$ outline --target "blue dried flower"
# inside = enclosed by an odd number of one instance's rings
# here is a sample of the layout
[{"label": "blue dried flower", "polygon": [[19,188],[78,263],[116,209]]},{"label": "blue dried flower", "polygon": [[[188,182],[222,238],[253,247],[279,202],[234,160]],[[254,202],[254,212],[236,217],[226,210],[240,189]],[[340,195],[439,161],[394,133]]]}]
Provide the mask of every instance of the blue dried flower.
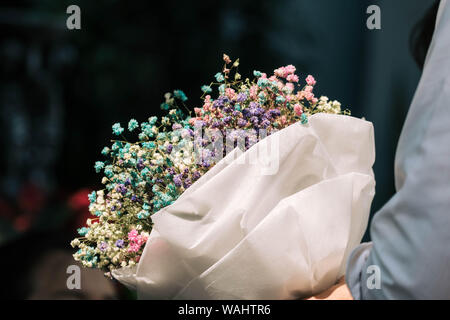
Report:
[{"label": "blue dried flower", "polygon": [[101,161],[97,161],[94,166],[96,173],[99,173],[104,167],[105,166],[103,162]]},{"label": "blue dried flower", "polygon": [[128,130],[131,132],[136,129],[139,125],[137,121],[135,119],[131,119],[128,124]]},{"label": "blue dried flower", "polygon": [[88,200],[89,198],[90,203],[94,203],[96,200],[96,193],[97,192],[93,191],[88,195]]},{"label": "blue dried flower", "polygon": [[285,97],[281,96],[277,96],[276,99],[276,103],[281,104],[279,103],[284,103],[286,101]]},{"label": "blue dried flower", "polygon": [[187,97],[185,94],[182,90],[174,90],[174,96],[184,102],[189,99]]},{"label": "blue dried flower", "polygon": [[305,113],[304,112],[301,116],[301,122],[302,124],[306,124],[308,121],[308,119]]},{"label": "blue dried flower", "polygon": [[114,168],[110,165],[109,165],[105,167],[104,173],[106,177],[111,178],[112,178],[114,174],[113,169]]},{"label": "blue dried flower", "polygon": [[122,134],[124,130],[121,126],[120,123],[116,123],[112,126],[113,134],[118,135]]},{"label": "blue dried flower", "polygon": [[105,156],[110,152],[110,148],[106,147],[105,146],[102,150],[101,154]]},{"label": "blue dried flower", "polygon": [[149,120],[149,124],[153,125],[156,124],[156,123],[158,119],[156,116],[153,116],[148,119]]},{"label": "blue dried flower", "polygon": [[82,227],[82,228],[77,229],[78,234],[82,236],[84,236],[88,233],[90,229],[86,227]]},{"label": "blue dried flower", "polygon": [[144,178],[145,177],[151,174],[150,170],[148,168],[144,168],[141,172],[141,174]]},{"label": "blue dried flower", "polygon": [[146,142],[142,144],[144,148],[153,149],[156,147],[156,144],[152,141],[148,142]]},{"label": "blue dried flower", "polygon": [[260,78],[259,80],[258,78],[257,85],[260,87],[264,87],[268,86],[269,82],[269,80],[265,78]]},{"label": "blue dried flower", "polygon": [[141,132],[140,134],[139,132],[138,138],[139,136],[139,140],[142,140],[140,141],[148,139],[147,135],[143,132]]},{"label": "blue dried flower", "polygon": [[204,93],[208,93],[212,92],[212,88],[210,86],[204,85],[201,87],[201,89]]},{"label": "blue dried flower", "polygon": [[218,74],[217,72],[215,76],[214,76],[217,82],[222,82],[224,81],[224,77],[222,73],[218,72]]}]

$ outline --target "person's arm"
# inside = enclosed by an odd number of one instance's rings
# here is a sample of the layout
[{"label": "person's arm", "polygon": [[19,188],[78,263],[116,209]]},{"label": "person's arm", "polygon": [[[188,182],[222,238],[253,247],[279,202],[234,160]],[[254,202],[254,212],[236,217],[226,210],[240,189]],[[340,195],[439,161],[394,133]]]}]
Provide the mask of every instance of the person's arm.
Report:
[{"label": "person's arm", "polygon": [[450,5],[444,1],[440,5],[439,19],[422,76],[400,138],[396,159],[396,181],[397,193],[375,216],[371,225],[372,244],[362,244],[353,251],[348,261],[346,280],[354,299],[450,299]]}]

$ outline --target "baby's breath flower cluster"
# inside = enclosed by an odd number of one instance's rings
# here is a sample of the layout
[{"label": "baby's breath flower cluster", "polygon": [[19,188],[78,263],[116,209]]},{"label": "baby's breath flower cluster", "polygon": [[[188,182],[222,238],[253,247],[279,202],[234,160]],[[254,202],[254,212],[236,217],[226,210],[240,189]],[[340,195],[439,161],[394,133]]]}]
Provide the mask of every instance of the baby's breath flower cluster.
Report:
[{"label": "baby's breath flower cluster", "polygon": [[[80,236],[71,242],[72,246],[79,249],[73,256],[85,266],[103,269],[109,276],[111,270],[122,267],[132,266],[138,263],[152,228],[152,215],[175,201],[188,188],[217,162],[213,151],[204,148],[199,156],[194,150],[196,146],[204,146],[209,142],[201,136],[194,138],[194,130],[199,128],[219,130],[224,138],[231,129],[266,130],[267,134],[284,128],[296,122],[307,123],[309,115],[320,112],[348,115],[349,111],[342,111],[340,103],[336,101],[331,101],[326,97],[316,97],[313,91],[316,80],[310,75],[305,78],[305,84],[301,85],[295,67],[290,65],[276,69],[270,77],[259,71],[254,71],[254,79],[243,79],[238,71],[239,59],[233,61],[224,53],[224,68],[214,76],[215,81],[201,87],[203,104],[201,108],[194,108],[194,116],[184,104],[188,99],[182,90],[178,90],[165,94],[161,108],[167,112],[162,118],[151,117],[146,121],[139,124],[135,119],[130,120],[125,130],[118,122],[112,126],[112,132],[118,138],[111,141],[112,146],[103,148],[102,153],[108,160],[95,162],[95,171],[104,175],[102,182],[104,189],[92,192],[89,196],[90,204],[89,210],[93,215],[78,232]],[[137,142],[129,142],[125,137],[126,129],[138,137]],[[244,142],[246,150],[257,141],[249,139]],[[211,95],[216,91],[212,88],[217,88],[217,98],[213,99]]]}]

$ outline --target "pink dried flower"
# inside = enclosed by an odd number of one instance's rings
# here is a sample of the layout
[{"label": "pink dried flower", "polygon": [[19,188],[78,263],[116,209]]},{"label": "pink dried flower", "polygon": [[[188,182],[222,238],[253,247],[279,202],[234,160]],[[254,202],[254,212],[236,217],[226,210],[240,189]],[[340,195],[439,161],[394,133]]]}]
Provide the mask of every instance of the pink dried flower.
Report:
[{"label": "pink dried flower", "polygon": [[135,240],[138,235],[138,231],[136,229],[132,229],[128,234],[128,240],[132,241],[136,241]]},{"label": "pink dried flower", "polygon": [[141,245],[138,244],[134,242],[133,242],[129,244],[128,252],[138,252],[141,246]]},{"label": "pink dried flower", "polygon": [[309,101],[310,101],[314,98],[314,94],[311,92],[306,92],[305,94],[305,98]]},{"label": "pink dried flower", "polygon": [[287,90],[290,92],[293,92],[294,90],[294,84],[292,83],[286,83],[285,88]]},{"label": "pink dried flower", "polygon": [[210,102],[206,102],[203,106],[203,110],[206,112],[210,111],[211,109],[211,104]]},{"label": "pink dried flower", "polygon": [[294,111],[297,116],[301,116],[301,115],[303,112],[302,106],[299,104],[295,104],[294,107]]},{"label": "pink dried flower", "polygon": [[251,85],[250,92],[250,96],[252,99],[256,99],[257,96],[258,86],[254,85],[252,87]]},{"label": "pink dried flower", "polygon": [[295,73],[296,69],[296,67],[292,65],[289,65],[285,67],[285,71],[287,74],[291,74]]},{"label": "pink dried flower", "polygon": [[313,86],[316,84],[316,80],[315,79],[312,75],[308,75],[306,79],[305,79],[308,85]]},{"label": "pink dried flower", "polygon": [[231,88],[226,88],[225,91],[226,96],[231,100],[233,100],[236,96],[235,90]]},{"label": "pink dried flower", "polygon": [[286,81],[293,82],[298,82],[299,80],[298,76],[293,74],[289,74],[291,75],[288,75],[286,79],[288,80]]},{"label": "pink dried flower", "polygon": [[281,67],[279,68],[274,70],[274,72],[275,76],[276,76],[280,77],[285,78],[286,74],[286,72],[285,67]]},{"label": "pink dried flower", "polygon": [[285,67],[281,67],[279,68],[274,70],[274,74],[279,77],[285,78],[289,75],[293,74],[296,70],[295,66],[291,65],[289,65]]}]

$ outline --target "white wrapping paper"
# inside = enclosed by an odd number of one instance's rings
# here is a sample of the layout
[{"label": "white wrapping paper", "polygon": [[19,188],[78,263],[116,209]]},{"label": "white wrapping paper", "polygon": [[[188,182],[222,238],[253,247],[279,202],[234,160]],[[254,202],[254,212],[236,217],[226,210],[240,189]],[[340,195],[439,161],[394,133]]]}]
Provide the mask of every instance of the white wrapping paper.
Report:
[{"label": "white wrapping paper", "polygon": [[[137,291],[140,299],[287,299],[307,297],[331,286],[344,273],[347,256],[360,241],[366,228],[375,185],[372,168],[375,159],[373,128],[371,122],[343,115],[317,114],[310,117],[307,125],[297,123],[274,134],[259,142],[243,154],[235,150],[222,160],[187,190],[176,202],[153,215],[154,226],[137,268],[116,270],[112,273],[120,282]],[[270,150],[264,157],[265,162],[247,161],[265,149]]]}]

